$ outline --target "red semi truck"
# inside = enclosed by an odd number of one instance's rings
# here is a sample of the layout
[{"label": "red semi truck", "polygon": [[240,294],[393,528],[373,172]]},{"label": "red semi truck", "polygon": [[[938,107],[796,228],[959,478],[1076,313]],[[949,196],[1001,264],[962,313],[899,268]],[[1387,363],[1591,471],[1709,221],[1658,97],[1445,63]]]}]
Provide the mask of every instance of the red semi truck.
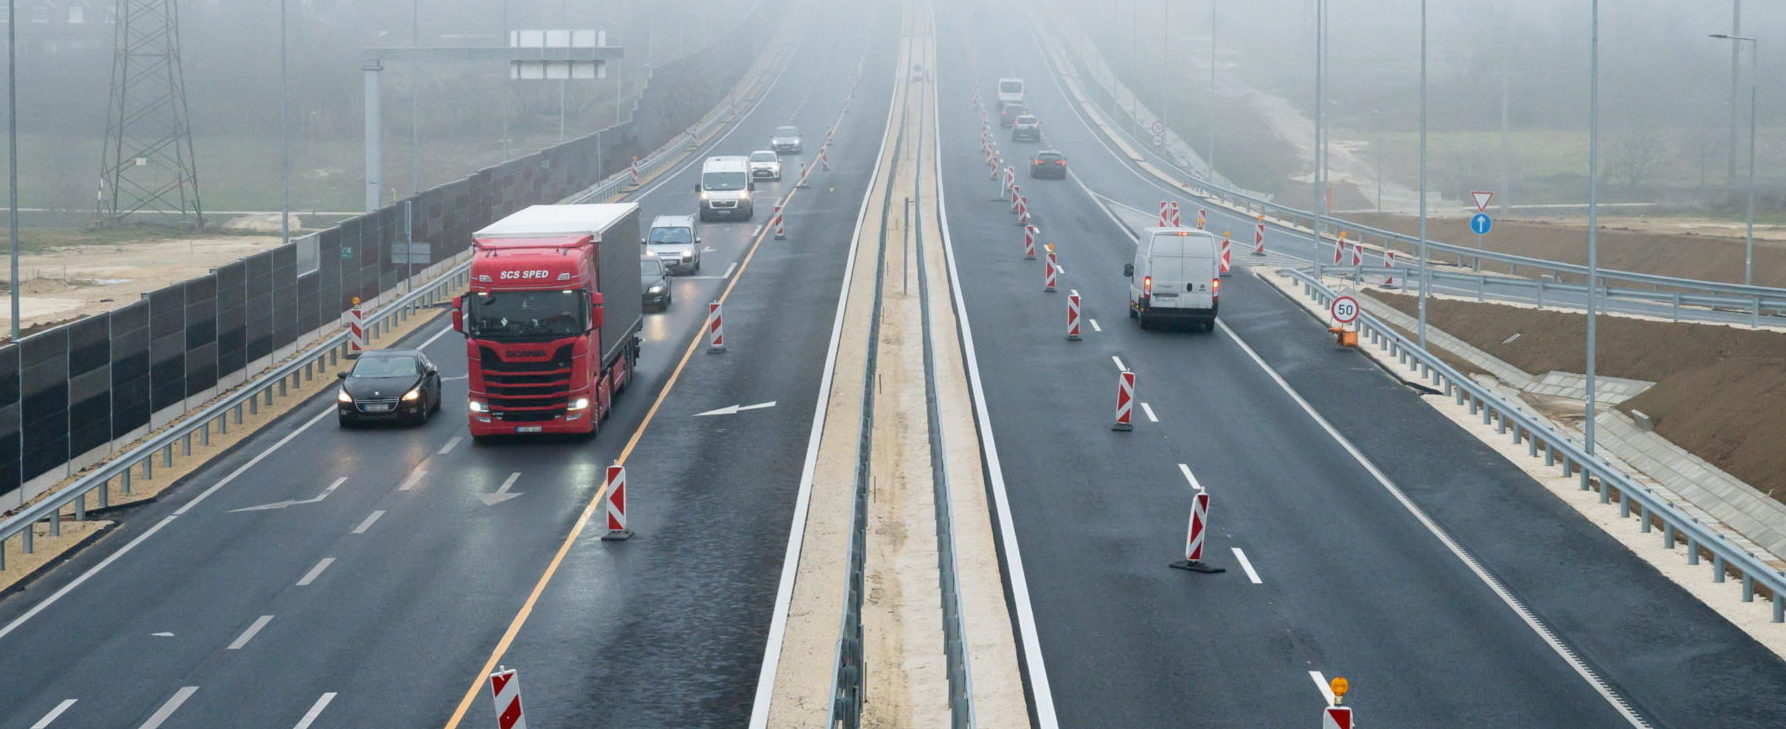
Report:
[{"label": "red semi truck", "polygon": [[453,327],[466,336],[470,397],[469,427],[474,440],[510,434],[559,433],[593,434],[610,412],[613,398],[632,378],[639,353],[642,318],[638,271],[640,230],[638,205],[627,204],[535,205],[510,215],[474,233],[474,253],[470,273],[470,291],[453,302]]}]

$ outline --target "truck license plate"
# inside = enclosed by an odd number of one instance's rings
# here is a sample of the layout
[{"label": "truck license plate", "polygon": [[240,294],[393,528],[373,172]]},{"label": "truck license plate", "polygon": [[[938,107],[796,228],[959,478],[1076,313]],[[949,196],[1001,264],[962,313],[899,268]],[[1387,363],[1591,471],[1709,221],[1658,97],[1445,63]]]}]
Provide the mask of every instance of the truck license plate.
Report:
[{"label": "truck license plate", "polygon": [[516,433],[539,433],[543,430],[541,426],[517,426],[515,430]]}]

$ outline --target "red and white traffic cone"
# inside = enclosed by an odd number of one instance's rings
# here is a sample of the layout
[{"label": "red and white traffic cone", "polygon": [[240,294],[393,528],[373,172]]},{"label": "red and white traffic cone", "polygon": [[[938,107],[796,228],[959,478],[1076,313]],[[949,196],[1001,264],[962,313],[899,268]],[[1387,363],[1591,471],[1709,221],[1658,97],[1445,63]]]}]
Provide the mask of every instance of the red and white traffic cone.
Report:
[{"label": "red and white traffic cone", "polygon": [[1230,275],[1232,263],[1231,258],[1231,239],[1228,231],[1224,231],[1220,247],[1220,258],[1219,275],[1225,277]]},{"label": "red and white traffic cone", "polygon": [[1027,201],[1027,196],[1019,196],[1019,202],[1018,217],[1017,224],[1027,226],[1030,222],[1030,218],[1029,209]]},{"label": "red and white traffic cone", "polygon": [[1056,253],[1052,244],[1045,245],[1046,256],[1044,272],[1044,292],[1055,292],[1058,268]]},{"label": "red and white traffic cone", "polygon": [[1170,223],[1171,227],[1182,227],[1182,223],[1180,203],[1172,200],[1170,210]]},{"label": "red and white traffic cone", "polygon": [[1207,491],[1200,488],[1194,493],[1186,544],[1185,560],[1169,563],[1173,568],[1202,573],[1218,573],[1225,572],[1225,568],[1213,567],[1202,561],[1205,546],[1208,522],[1209,497]]},{"label": "red and white traffic cone", "polygon": [[723,332],[723,319],[720,302],[715,301],[708,304],[708,315],[706,326],[709,339],[708,353],[722,353],[726,351],[725,338]]},{"label": "red and white traffic cone", "polygon": [[1205,229],[1207,221],[1207,213],[1205,209],[1199,208],[1196,220],[1196,229],[1201,230]]},{"label": "red and white traffic cone", "polygon": [[1387,276],[1384,283],[1385,287],[1393,288],[1397,286],[1395,279],[1395,258],[1396,252],[1392,249],[1387,249],[1385,253],[1385,259],[1384,264],[1388,272]]},{"label": "red and white traffic cone", "polygon": [[1258,256],[1265,256],[1265,225],[1262,221],[1262,215],[1256,216],[1255,239],[1255,248],[1251,255]]},{"label": "red and white traffic cone", "polygon": [[1157,223],[1158,227],[1170,227],[1171,223],[1171,207],[1172,203],[1169,201],[1160,201]]},{"label": "red and white traffic cone", "polygon": [[352,297],[352,306],[347,317],[347,321],[349,336],[349,357],[356,357],[367,348],[367,340],[364,327],[364,318],[361,308],[361,300],[357,297]]},{"label": "red and white traffic cone", "polygon": [[606,468],[605,491],[607,532],[600,538],[604,541],[622,541],[630,538],[634,534],[626,525],[626,472],[623,466],[615,464]]},{"label": "red and white traffic cone", "polygon": [[1068,297],[1067,328],[1065,339],[1069,341],[1081,341],[1081,295],[1075,290],[1071,290]]},{"label": "red and white traffic cone", "polygon": [[1119,431],[1133,431],[1132,417],[1135,380],[1135,376],[1132,371],[1124,370],[1119,375],[1119,389],[1117,401],[1115,422],[1112,426],[1112,430]]},{"label": "red and white traffic cone", "polygon": [[498,721],[498,729],[526,729],[517,671],[499,665],[497,671],[489,675],[488,682]]},{"label": "red and white traffic cone", "polygon": [[1035,239],[1039,232],[1038,228],[1033,225],[1027,225],[1024,230],[1024,260],[1035,260]]}]

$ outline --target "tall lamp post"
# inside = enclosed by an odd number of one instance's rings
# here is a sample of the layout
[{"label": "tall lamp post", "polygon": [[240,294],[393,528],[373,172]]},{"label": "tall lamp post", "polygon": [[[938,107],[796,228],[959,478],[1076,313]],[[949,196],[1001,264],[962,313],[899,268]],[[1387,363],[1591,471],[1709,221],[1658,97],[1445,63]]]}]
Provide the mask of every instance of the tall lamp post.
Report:
[{"label": "tall lamp post", "polygon": [[[1598,97],[1599,59],[1598,49],[1599,35],[1598,0],[1593,0],[1590,39],[1590,84],[1589,117],[1590,132],[1588,158],[1589,172],[1588,217],[1585,383],[1584,433],[1586,450],[1591,456],[1596,450],[1596,407],[1597,403],[1596,360],[1596,327],[1598,282],[1597,259],[1597,230],[1599,173],[1598,168],[1598,133],[1599,101]],[[1584,472],[1583,489],[1587,485]]]},{"label": "tall lamp post", "polygon": [[11,341],[16,342],[20,339],[19,243],[18,208],[16,68],[16,0],[8,0],[8,83],[9,211],[10,269]]},{"label": "tall lamp post", "polygon": [[1750,125],[1748,145],[1748,179],[1745,246],[1744,285],[1753,285],[1754,219],[1756,184],[1755,180],[1756,168],[1756,126],[1758,93],[1757,86],[1759,69],[1758,64],[1758,40],[1754,37],[1746,37],[1727,34],[1711,34],[1711,38],[1730,40],[1737,44],[1747,43],[1750,47],[1751,90],[1750,99]]},{"label": "tall lamp post", "polygon": [[1428,254],[1427,241],[1428,230],[1427,173],[1428,138],[1427,67],[1427,1],[1422,0],[1420,12],[1420,76],[1419,189],[1418,195],[1419,223],[1419,245],[1418,253],[1420,281],[1419,287],[1417,337],[1419,347],[1424,351],[1427,347],[1427,295],[1430,282],[1427,265]]}]

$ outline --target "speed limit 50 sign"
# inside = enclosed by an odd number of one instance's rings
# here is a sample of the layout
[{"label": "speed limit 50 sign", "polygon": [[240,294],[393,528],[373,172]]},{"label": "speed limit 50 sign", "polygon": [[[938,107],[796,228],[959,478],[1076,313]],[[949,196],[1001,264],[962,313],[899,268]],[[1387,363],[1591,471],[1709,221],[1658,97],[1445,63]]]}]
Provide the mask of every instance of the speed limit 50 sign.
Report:
[{"label": "speed limit 50 sign", "polygon": [[1360,310],[1357,300],[1351,296],[1339,296],[1334,299],[1330,305],[1330,313],[1335,321],[1342,324],[1350,324],[1358,318]]}]

